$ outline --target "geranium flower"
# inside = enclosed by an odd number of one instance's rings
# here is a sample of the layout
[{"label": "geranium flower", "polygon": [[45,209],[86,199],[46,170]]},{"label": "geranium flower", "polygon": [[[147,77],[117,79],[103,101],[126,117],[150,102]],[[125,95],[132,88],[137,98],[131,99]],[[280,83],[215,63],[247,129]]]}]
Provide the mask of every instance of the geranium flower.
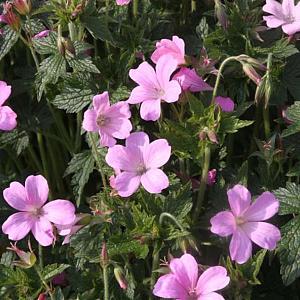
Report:
[{"label": "geranium flower", "polygon": [[231,259],[240,264],[244,263],[250,258],[252,251],[252,242],[265,249],[274,250],[281,237],[279,229],[273,225],[262,221],[267,220],[277,213],[280,204],[273,194],[269,192],[265,192],[257,198],[255,202],[251,204],[251,195],[247,188],[241,185],[236,185],[231,189],[229,189],[227,193],[231,211],[224,211],[219,213],[210,220],[212,226],[210,231],[223,237],[233,235],[229,247]]},{"label": "geranium flower", "polygon": [[161,276],[155,284],[153,292],[154,295],[162,298],[182,300],[192,299],[199,300],[225,300],[221,295],[215,292],[225,287],[229,284],[230,280],[224,267],[218,266],[210,267],[207,269],[199,276],[197,263],[193,256],[189,254],[185,254],[178,258],[172,259],[169,265],[171,272],[168,274]]},{"label": "geranium flower", "polygon": [[219,106],[220,107],[222,111],[227,112],[232,112],[234,109],[234,103],[232,99],[228,97],[217,96],[215,99],[215,104]]},{"label": "geranium flower", "polygon": [[10,107],[6,106],[2,106],[6,100],[7,100],[11,93],[11,86],[7,85],[7,83],[3,81],[0,81],[0,130],[4,130],[7,131],[12,130],[16,127],[17,123],[16,121],[17,115]]},{"label": "geranium flower", "polygon": [[127,103],[133,104],[142,103],[140,113],[142,119],[149,121],[155,121],[159,119],[161,112],[161,100],[165,101],[169,103],[178,101],[181,90],[180,84],[175,80],[170,80],[172,73],[177,69],[177,61],[169,55],[165,55],[159,59],[156,66],[156,71],[149,63],[145,62],[141,63],[137,69],[131,69],[129,73],[130,78],[140,85],[133,89]]},{"label": "geranium flower", "polygon": [[274,0],[266,0],[266,3],[263,7],[263,11],[271,14],[272,15],[262,17],[267,23],[268,28],[276,28],[280,26],[282,27],[283,32],[289,35],[292,35],[299,31],[300,31],[300,2],[296,5],[294,4],[294,0],[283,0],[281,4]]},{"label": "geranium flower", "polygon": [[213,90],[213,88],[209,85],[196,73],[195,69],[191,69],[184,67],[183,67],[174,75],[173,79],[176,79],[180,84],[183,91],[187,91],[187,90],[192,92],[209,91]]},{"label": "geranium flower", "polygon": [[30,175],[26,180],[24,186],[18,182],[12,182],[9,187],[3,191],[3,196],[6,202],[12,207],[19,211],[8,218],[2,225],[2,230],[6,235],[7,233],[10,240],[18,241],[22,239],[31,231],[40,245],[45,246],[51,245],[55,238],[54,236],[51,222],[55,224],[62,225],[69,224],[73,222],[75,218],[75,207],[70,201],[58,199],[45,204],[48,198],[49,189],[46,179],[40,175],[36,176]]},{"label": "geranium flower", "polygon": [[108,91],[93,97],[93,108],[87,110],[84,114],[83,124],[83,128],[87,131],[94,132],[99,132],[100,138],[100,145],[110,147],[116,144],[115,138],[121,139],[125,139],[129,136],[132,129],[132,125],[129,119],[131,117],[131,113],[129,109],[129,106],[126,102],[122,101],[119,102],[110,106]]},{"label": "geranium flower", "polygon": [[207,184],[210,186],[214,185],[216,181],[216,177],[217,173],[216,169],[212,169],[208,171],[207,180]]},{"label": "geranium flower", "polygon": [[157,63],[160,58],[166,55],[169,55],[173,57],[176,61],[178,66],[180,65],[184,65],[186,63],[185,60],[185,45],[184,40],[178,37],[179,36],[174,36],[173,35],[172,40],[167,39],[163,39],[160,41],[156,43],[156,49],[153,53],[151,57],[151,60],[155,63]]},{"label": "geranium flower", "polygon": [[162,166],[169,160],[171,153],[171,148],[166,139],[159,139],[150,143],[148,135],[143,132],[137,132],[131,134],[126,140],[126,146],[116,145],[109,149],[105,159],[108,165],[115,169],[119,169],[121,172],[116,176],[114,184],[119,195],[123,197],[127,197],[133,194],[138,188],[140,184],[150,193],[159,193],[169,185],[169,180],[165,173],[159,169]]},{"label": "geranium flower", "polygon": [[123,6],[124,5],[128,5],[131,1],[132,0],[116,0],[117,5]]},{"label": "geranium flower", "polygon": [[21,24],[20,17],[14,13],[13,6],[13,4],[7,1],[1,5],[3,5],[3,12],[0,16],[0,22],[4,23],[10,26],[13,30],[18,31],[20,28]]}]

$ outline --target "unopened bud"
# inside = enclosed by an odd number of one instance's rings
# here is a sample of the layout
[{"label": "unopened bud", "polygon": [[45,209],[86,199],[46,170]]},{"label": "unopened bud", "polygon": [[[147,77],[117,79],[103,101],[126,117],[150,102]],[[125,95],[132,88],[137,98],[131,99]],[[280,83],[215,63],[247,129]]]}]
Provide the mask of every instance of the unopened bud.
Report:
[{"label": "unopened bud", "polygon": [[228,17],[226,13],[226,9],[224,5],[222,4],[220,0],[215,0],[215,14],[221,26],[226,30],[228,27]]},{"label": "unopened bud", "polygon": [[106,242],[103,242],[102,245],[102,247],[100,259],[100,263],[103,268],[107,266],[109,262],[108,254],[107,249]]},{"label": "unopened bud", "polygon": [[199,252],[199,250],[196,244],[195,240],[191,235],[180,238],[179,243],[180,249],[181,247],[182,252],[187,253],[190,249],[194,249],[195,251]]},{"label": "unopened bud", "polygon": [[210,141],[215,144],[218,144],[218,139],[216,133],[212,130],[208,130],[207,133],[207,135]]},{"label": "unopened bud", "polygon": [[29,0],[14,0],[13,3],[13,5],[17,12],[21,15],[28,15],[30,13],[31,9],[31,1]]},{"label": "unopened bud", "polygon": [[120,287],[121,288],[125,290],[127,289],[128,285],[128,283],[126,279],[125,278],[123,270],[120,266],[118,266],[114,268],[114,274],[117,281]]},{"label": "unopened bud", "polygon": [[57,42],[57,46],[59,51],[62,56],[65,56],[65,51],[64,38],[62,37],[58,37]]},{"label": "unopened bud", "polygon": [[72,41],[68,38],[64,38],[64,41],[63,41],[66,54],[67,54],[73,58],[75,57],[75,52],[76,54],[75,48]]},{"label": "unopened bud", "polygon": [[243,61],[242,65],[244,73],[258,86],[261,81],[261,77],[256,71],[253,66],[248,63],[244,63]]},{"label": "unopened bud", "polygon": [[40,293],[37,299],[38,300],[47,300],[47,297],[45,293],[41,293],[41,295]]},{"label": "unopened bud", "polygon": [[3,12],[1,16],[0,14],[0,22],[3,22],[7,24],[15,31],[19,31],[19,30],[21,27],[21,21],[19,16],[14,13],[12,3],[8,2],[7,2],[3,4]]},{"label": "unopened bud", "polygon": [[202,141],[206,139],[207,135],[207,134],[206,130],[202,130],[202,132],[201,130],[198,136],[200,141],[201,140]]},{"label": "unopened bud", "polygon": [[16,253],[20,259],[19,261],[15,261],[12,263],[16,266],[26,269],[30,268],[34,265],[36,261],[36,257],[31,248],[30,243],[28,244],[29,246],[30,252],[26,252],[20,249],[16,246],[16,243],[14,244],[11,243],[11,247],[6,248]]}]

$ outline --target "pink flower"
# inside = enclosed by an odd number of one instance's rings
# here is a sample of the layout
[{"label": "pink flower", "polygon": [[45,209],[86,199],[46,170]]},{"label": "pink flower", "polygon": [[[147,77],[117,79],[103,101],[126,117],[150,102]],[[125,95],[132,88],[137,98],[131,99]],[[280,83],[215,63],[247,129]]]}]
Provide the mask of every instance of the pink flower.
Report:
[{"label": "pink flower", "polygon": [[272,15],[262,17],[267,23],[268,28],[276,28],[280,26],[282,27],[283,32],[289,35],[292,35],[299,31],[300,31],[300,2],[296,5],[294,4],[294,0],[283,0],[281,4],[274,0],[266,0],[266,3],[263,7],[263,11],[271,14]]},{"label": "pink flower", "polygon": [[210,220],[212,226],[210,231],[223,237],[233,235],[229,247],[231,259],[240,264],[244,263],[250,258],[252,251],[252,245],[251,241],[263,248],[270,250],[274,250],[281,237],[279,229],[273,225],[265,222],[260,222],[270,218],[277,213],[280,204],[273,194],[269,192],[265,192],[257,198],[255,202],[251,204],[251,194],[243,185],[236,185],[231,189],[229,189],[227,193],[231,211],[224,211],[219,213]]},{"label": "pink flower", "polygon": [[117,5],[123,6],[124,5],[128,5],[131,1],[132,0],[116,0]]},{"label": "pink flower", "polygon": [[183,67],[174,75],[173,79],[176,79],[180,84],[183,91],[187,91],[188,90],[192,92],[209,91],[213,90],[213,88],[209,85],[196,73],[195,69],[191,69],[184,67]]},{"label": "pink flower", "polygon": [[17,241],[22,239],[31,231],[41,246],[50,246],[55,239],[51,222],[55,224],[63,225],[72,223],[75,218],[75,207],[70,201],[64,200],[57,200],[44,204],[47,200],[49,191],[48,185],[46,180],[42,175],[34,176],[30,175],[25,182],[25,187],[18,182],[12,182],[9,188],[6,188],[3,192],[3,196],[6,202],[12,207],[19,211],[8,218],[2,225],[2,231],[6,234],[8,234],[9,239]]},{"label": "pink flower", "polygon": [[163,39],[160,41],[156,43],[156,49],[153,53],[151,57],[151,60],[155,63],[157,63],[160,58],[165,55],[169,55],[173,57],[176,61],[178,66],[180,65],[184,65],[186,63],[185,60],[185,44],[183,39],[181,39],[177,36],[173,36],[171,40],[167,39]]},{"label": "pink flower", "polygon": [[234,103],[232,99],[228,97],[224,97],[218,96],[215,99],[215,104],[219,106],[220,107],[222,111],[227,112],[232,112],[234,109]]},{"label": "pink flower", "polygon": [[122,101],[119,102],[110,106],[108,91],[93,97],[93,108],[87,110],[84,114],[83,124],[83,128],[87,131],[95,132],[99,132],[100,138],[100,145],[110,147],[116,144],[115,138],[124,139],[128,137],[132,128],[131,122],[128,120],[131,116],[129,106],[126,102]]},{"label": "pink flower", "polygon": [[71,236],[80,230],[84,225],[78,224],[77,223],[83,218],[89,215],[87,214],[77,214],[74,220],[74,221],[69,224],[63,225],[56,225],[57,231],[58,229],[58,234],[65,237],[63,241],[62,245],[67,244],[71,241],[70,240]]},{"label": "pink flower", "polygon": [[12,130],[16,127],[17,123],[16,121],[17,115],[10,107],[6,106],[2,106],[6,100],[7,100],[11,93],[11,86],[7,85],[5,81],[0,81],[0,130],[3,130],[8,131]]},{"label": "pink flower", "polygon": [[207,180],[207,184],[210,186],[214,185],[216,181],[216,175],[217,173],[216,169],[213,169],[208,172]]},{"label": "pink flower", "polygon": [[33,38],[38,39],[43,38],[48,36],[51,31],[52,30],[44,30],[40,32],[33,36]]},{"label": "pink flower", "polygon": [[20,17],[14,13],[13,6],[13,4],[7,1],[1,5],[3,5],[3,12],[1,16],[0,14],[0,22],[8,24],[13,30],[18,31],[20,28],[21,24]]},{"label": "pink flower", "polygon": [[189,254],[185,254],[178,258],[172,259],[169,266],[171,273],[161,276],[156,283],[154,287],[153,294],[156,296],[163,298],[182,300],[194,299],[203,300],[225,300],[220,294],[214,292],[226,287],[229,283],[230,279],[227,275],[227,272],[225,268],[220,266],[209,267],[199,276],[197,263],[193,256]]},{"label": "pink flower", "polygon": [[129,73],[130,78],[140,85],[133,89],[127,103],[133,104],[142,103],[140,113],[142,119],[149,121],[155,121],[159,119],[161,112],[161,101],[163,100],[169,103],[178,101],[181,91],[180,84],[175,80],[170,81],[170,77],[177,67],[177,63],[175,59],[168,55],[165,55],[158,60],[155,71],[149,63],[145,62],[141,63],[137,69],[131,69]]},{"label": "pink flower", "polygon": [[121,172],[115,177],[115,187],[121,197],[127,197],[133,194],[138,188],[140,184],[150,193],[160,193],[161,191],[169,186],[169,180],[165,173],[159,169],[162,166],[169,160],[171,153],[171,148],[166,139],[158,139],[149,144],[149,138],[147,134],[143,132],[137,132],[131,134],[126,140],[126,146],[116,145],[109,149],[105,159],[108,165],[115,169],[119,169]]}]

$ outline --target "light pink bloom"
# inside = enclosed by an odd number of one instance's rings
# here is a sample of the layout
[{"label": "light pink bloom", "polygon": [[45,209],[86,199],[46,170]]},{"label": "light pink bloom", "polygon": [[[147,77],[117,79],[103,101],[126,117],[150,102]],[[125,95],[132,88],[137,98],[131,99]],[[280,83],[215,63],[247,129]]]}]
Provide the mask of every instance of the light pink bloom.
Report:
[{"label": "light pink bloom", "polygon": [[263,7],[263,11],[272,14],[268,16],[264,16],[263,18],[267,23],[268,28],[276,28],[280,26],[282,27],[283,32],[289,35],[292,35],[300,31],[300,2],[296,5],[294,4],[294,0],[283,0],[281,4],[274,0],[266,0],[266,4]]},{"label": "light pink bloom", "polygon": [[155,121],[159,119],[161,112],[161,102],[162,100],[170,103],[178,101],[181,90],[180,84],[175,80],[170,81],[170,77],[177,67],[177,63],[175,59],[168,55],[165,55],[159,59],[156,66],[156,71],[149,63],[145,62],[141,63],[137,69],[131,69],[129,73],[130,78],[140,85],[133,89],[127,103],[133,104],[142,103],[140,111],[141,119]]},{"label": "light pink bloom", "polygon": [[213,169],[208,172],[207,180],[207,184],[210,186],[214,185],[216,181],[216,175],[217,173],[216,169]]},{"label": "light pink bloom", "polygon": [[94,132],[99,132],[100,138],[100,145],[110,147],[116,144],[115,138],[121,139],[125,139],[129,136],[132,129],[132,125],[129,119],[131,117],[131,113],[129,109],[129,106],[126,102],[122,101],[112,105],[110,105],[108,92],[103,93],[93,97],[93,108],[87,110],[84,114],[83,124],[83,128],[87,131]]},{"label": "light pink bloom", "polygon": [[192,255],[188,254],[184,254],[179,258],[172,259],[169,266],[171,273],[161,276],[156,283],[154,287],[153,294],[158,297],[170,299],[183,300],[193,299],[198,300],[224,300],[224,298],[219,294],[215,292],[225,287],[229,284],[230,280],[224,267],[218,266],[210,267],[203,272],[199,278],[198,266],[196,261]]},{"label": "light pink bloom", "polygon": [[70,241],[71,236],[81,229],[84,225],[78,224],[77,223],[83,218],[89,214],[77,214],[73,222],[69,224],[63,225],[56,225],[57,231],[58,229],[58,234],[65,237],[63,241],[62,245],[69,243]]},{"label": "light pink bloom", "polygon": [[258,197],[254,203],[251,203],[251,195],[247,188],[241,185],[236,185],[231,189],[229,189],[227,193],[231,211],[224,211],[219,213],[210,220],[212,226],[210,231],[223,237],[233,235],[229,247],[231,259],[240,264],[245,263],[250,257],[252,253],[252,245],[251,241],[263,248],[270,250],[274,250],[281,237],[279,229],[273,225],[265,222],[260,222],[270,218],[277,213],[280,204],[273,194],[269,192],[265,192]]},{"label": "light pink bloom", "polygon": [[169,160],[171,153],[171,148],[166,139],[159,139],[150,143],[148,135],[143,132],[137,132],[131,134],[126,140],[126,146],[116,145],[109,149],[105,159],[108,165],[115,169],[119,169],[121,172],[115,177],[115,187],[121,197],[127,197],[133,194],[138,188],[140,184],[150,193],[160,193],[161,191],[169,186],[169,180],[165,173],[159,169],[162,166]]},{"label": "light pink bloom", "polygon": [[163,56],[168,55],[172,56],[176,61],[178,66],[180,65],[184,65],[186,63],[185,60],[185,45],[184,40],[178,37],[179,36],[174,36],[173,35],[172,40],[167,39],[163,39],[160,41],[156,43],[156,49],[153,53],[151,57],[151,60],[155,63],[157,63],[159,59]]},{"label": "light pink bloom", "polygon": [[186,67],[182,67],[174,76],[173,79],[176,79],[180,84],[183,91],[187,91],[188,90],[192,92],[209,91],[213,90],[213,88],[209,85],[196,73],[195,69],[190,69]]},{"label": "light pink bloom", "polygon": [[51,31],[52,30],[44,30],[40,32],[33,36],[33,38],[37,39],[47,37]]},{"label": "light pink bloom", "polygon": [[12,182],[9,188],[6,188],[3,192],[3,196],[6,202],[12,207],[19,211],[8,218],[2,225],[2,231],[6,234],[8,234],[9,239],[17,241],[22,239],[31,231],[40,245],[45,246],[51,245],[55,238],[53,232],[52,223],[62,225],[69,224],[73,222],[75,218],[75,207],[70,201],[64,200],[55,200],[45,204],[48,198],[49,188],[46,180],[42,175],[34,176],[30,175],[26,180],[24,186],[18,182]]},{"label": "light pink bloom", "polygon": [[0,130],[10,131],[16,127],[17,123],[16,121],[17,115],[10,107],[6,106],[2,106],[6,100],[7,100],[11,93],[11,86],[7,85],[5,81],[0,81]]},{"label": "light pink bloom", "polygon": [[131,1],[132,0],[116,0],[117,5],[123,6],[124,5],[128,5]]},{"label": "light pink bloom", "polygon": [[227,112],[232,112],[234,109],[234,103],[232,99],[228,97],[224,97],[218,96],[215,99],[215,104],[219,106],[220,107],[222,111]]}]

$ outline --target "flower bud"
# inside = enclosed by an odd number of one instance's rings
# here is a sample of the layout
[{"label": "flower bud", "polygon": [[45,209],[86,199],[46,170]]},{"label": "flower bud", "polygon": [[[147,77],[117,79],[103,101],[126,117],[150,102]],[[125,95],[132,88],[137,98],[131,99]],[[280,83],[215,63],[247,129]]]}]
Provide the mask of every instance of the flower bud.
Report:
[{"label": "flower bud", "polygon": [[19,31],[19,30],[21,27],[21,22],[20,17],[16,15],[13,11],[13,7],[11,3],[7,2],[3,4],[3,13],[4,14],[0,15],[0,22],[6,23],[7,24],[15,31]]},{"label": "flower bud", "polygon": [[242,62],[242,65],[244,73],[258,86],[261,81],[261,77],[256,71],[253,66],[248,63]]},{"label": "flower bud", "polygon": [[128,285],[128,283],[126,279],[125,278],[123,270],[120,266],[118,266],[114,268],[114,274],[117,281],[120,287],[121,288],[125,290],[127,289]]},{"label": "flower bud", "polygon": [[31,9],[31,1],[29,0],[14,0],[13,3],[13,5],[17,12],[21,15],[28,15],[30,13]]},{"label": "flower bud", "polygon": [[100,263],[102,267],[103,268],[107,266],[109,262],[108,254],[107,251],[106,242],[103,242],[102,245],[102,247],[100,259]]},{"label": "flower bud", "polygon": [[72,41],[68,38],[64,38],[64,40],[63,41],[66,54],[67,54],[73,58],[74,58],[76,53],[75,48]]},{"label": "flower bud", "polygon": [[211,169],[213,170],[209,170],[207,176],[207,185],[211,186],[215,184],[216,180],[216,176],[217,172],[216,169]]},{"label": "flower bud", "polygon": [[41,295],[40,293],[37,299],[38,300],[47,300],[47,297],[45,293],[41,293]]},{"label": "flower bud", "polygon": [[220,0],[215,0],[215,14],[219,22],[225,31],[228,27],[228,17],[226,13],[225,7],[221,2]]},{"label": "flower bud", "polygon": [[204,129],[200,131],[198,136],[201,141],[205,140],[207,136],[207,128],[204,128]]},{"label": "flower bud", "polygon": [[16,253],[20,259],[19,261],[14,261],[13,263],[14,265],[25,269],[30,268],[34,265],[36,261],[36,257],[34,253],[32,251],[30,244],[29,245],[30,252],[26,252],[20,249],[16,246],[16,243],[14,244],[11,243],[11,247],[6,248]]},{"label": "flower bud", "polygon": [[57,46],[59,51],[62,56],[65,56],[65,51],[64,38],[62,37],[58,37],[57,40]]},{"label": "flower bud", "polygon": [[208,130],[207,133],[207,135],[210,141],[215,144],[218,144],[218,139],[216,133],[212,130]]}]

